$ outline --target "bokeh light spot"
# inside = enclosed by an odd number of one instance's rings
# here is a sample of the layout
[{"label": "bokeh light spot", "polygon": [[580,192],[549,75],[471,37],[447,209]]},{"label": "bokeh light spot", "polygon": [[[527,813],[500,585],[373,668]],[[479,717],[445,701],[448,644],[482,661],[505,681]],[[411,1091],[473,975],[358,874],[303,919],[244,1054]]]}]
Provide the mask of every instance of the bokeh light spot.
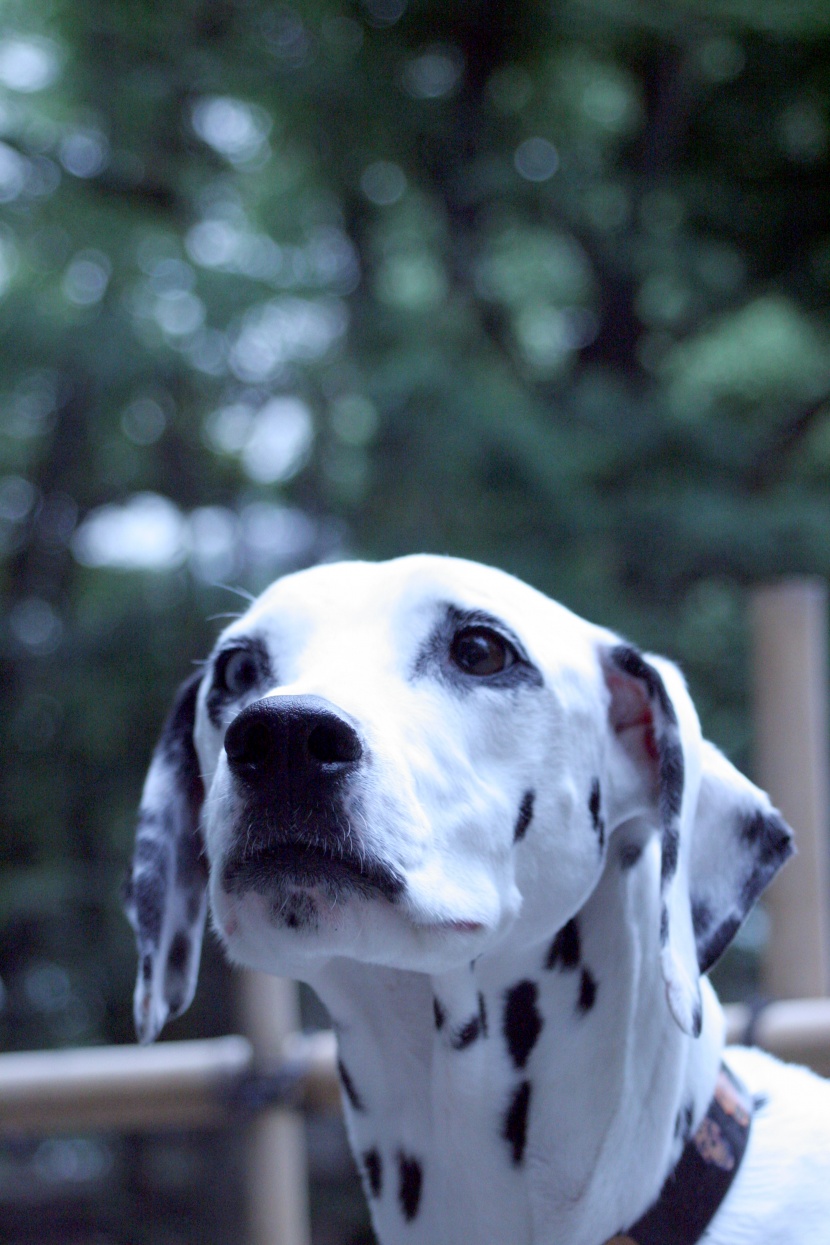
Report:
[{"label": "bokeh light spot", "polygon": [[37,490],[31,482],[20,476],[10,475],[0,478],[0,519],[10,523],[18,523],[23,521],[31,511],[37,498]]},{"label": "bokeh light spot", "polygon": [[248,162],[263,152],[271,126],[271,120],[264,110],[230,96],[209,96],[196,101],[192,109],[192,125],[199,137],[232,163],[237,164]]},{"label": "bokeh light spot", "polygon": [[28,161],[7,143],[0,142],[0,203],[10,202],[17,198],[23,189],[27,178]]},{"label": "bokeh light spot", "polygon": [[271,398],[254,416],[249,433],[241,453],[242,465],[250,478],[259,483],[269,484],[288,479],[298,471],[305,461],[313,439],[313,423],[309,409],[299,398],[289,396]]},{"label": "bokeh light spot", "polygon": [[516,150],[514,156],[514,164],[521,177],[532,182],[542,182],[550,179],[555,173],[559,165],[559,158],[556,149],[552,143],[543,137],[535,136],[523,141]]},{"label": "bokeh light spot", "polygon": [[406,175],[398,164],[387,161],[376,161],[365,169],[360,180],[361,190],[370,201],[378,206],[389,206],[399,201],[403,196],[407,187]]},{"label": "bokeh light spot", "polygon": [[9,627],[18,642],[35,655],[44,656],[54,653],[59,646],[63,635],[63,624],[58,614],[50,603],[38,597],[31,596],[18,601],[9,613]]},{"label": "bokeh light spot", "polygon": [[382,29],[396,24],[402,17],[406,9],[407,0],[362,0],[363,7],[366,18],[369,24]]},{"label": "bokeh light spot", "polygon": [[80,307],[92,306],[100,302],[106,291],[111,273],[111,265],[107,256],[98,250],[86,250],[75,256],[67,268],[62,281],[63,292],[68,301]]},{"label": "bokeh light spot", "polygon": [[463,71],[463,59],[456,48],[445,46],[436,46],[427,49],[406,63],[402,76],[405,89],[413,97],[427,100],[443,98],[452,93],[460,82]]},{"label": "bokeh light spot", "polygon": [[48,87],[57,79],[60,69],[58,51],[55,45],[48,40],[11,36],[0,41],[0,83],[12,90],[22,93],[35,93]]},{"label": "bokeh light spot", "polygon": [[183,516],[171,500],[158,494],[145,493],[136,495],[122,505],[105,505],[90,512],[75,532],[71,544],[73,554],[81,564],[91,567],[111,567],[129,570],[163,570],[180,564],[185,555]]},{"label": "bokeh light spot", "polygon": [[152,397],[139,397],[130,402],[123,412],[121,418],[121,427],[126,437],[135,444],[141,446],[148,446],[157,442],[164,433],[167,423],[167,417],[160,404]]},{"label": "bokeh light spot", "polygon": [[59,146],[59,158],[64,168],[75,177],[86,179],[94,177],[102,171],[108,161],[109,147],[106,138],[100,131],[90,128],[79,128],[65,135]]}]

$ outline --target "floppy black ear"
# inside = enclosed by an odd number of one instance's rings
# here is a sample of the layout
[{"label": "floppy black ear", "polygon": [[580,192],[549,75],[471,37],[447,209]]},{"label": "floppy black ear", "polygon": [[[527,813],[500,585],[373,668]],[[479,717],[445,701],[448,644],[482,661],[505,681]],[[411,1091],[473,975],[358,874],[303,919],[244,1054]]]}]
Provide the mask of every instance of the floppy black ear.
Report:
[{"label": "floppy black ear", "polygon": [[794,851],[792,833],[764,793],[736,770],[713,745],[703,740],[701,785],[695,816],[690,867],[691,908],[700,972],[710,969],[732,939],[759,895]]},{"label": "floppy black ear", "polygon": [[193,741],[195,709],[201,674],[194,675],[181,686],[152,758],[142,794],[133,861],[125,888],[125,907],[137,937],[139,964],[134,999],[135,1025],[140,1043],[153,1041],[167,1021],[185,1011],[194,994],[206,914],[207,872],[199,824],[204,791]]}]

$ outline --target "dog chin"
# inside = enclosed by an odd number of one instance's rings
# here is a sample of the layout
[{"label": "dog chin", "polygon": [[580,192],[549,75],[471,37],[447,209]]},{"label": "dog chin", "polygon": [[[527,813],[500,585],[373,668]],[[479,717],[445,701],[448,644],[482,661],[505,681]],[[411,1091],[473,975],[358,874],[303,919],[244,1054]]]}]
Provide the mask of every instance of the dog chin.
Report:
[{"label": "dog chin", "polygon": [[303,886],[286,881],[272,886],[265,892],[248,889],[240,894],[231,893],[215,880],[211,887],[211,906],[214,927],[230,959],[238,964],[276,974],[312,981],[315,968],[335,958],[345,958],[372,965],[433,974],[461,968],[482,952],[492,932],[482,922],[459,915],[446,917],[414,912],[407,903],[393,903],[376,894],[371,897],[354,888],[351,893],[334,890],[323,881]]}]

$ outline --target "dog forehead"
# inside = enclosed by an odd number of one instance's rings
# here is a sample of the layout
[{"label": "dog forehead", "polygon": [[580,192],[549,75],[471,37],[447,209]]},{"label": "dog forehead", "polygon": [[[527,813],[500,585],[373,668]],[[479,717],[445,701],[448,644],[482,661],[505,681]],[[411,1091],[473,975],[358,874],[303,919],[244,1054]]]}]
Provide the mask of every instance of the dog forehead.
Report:
[{"label": "dog forehead", "polygon": [[593,676],[596,670],[596,645],[613,638],[610,633],[584,620],[524,582],[499,569],[463,559],[421,553],[382,562],[351,561],[319,565],[281,578],[265,590],[249,610],[224,633],[224,638],[256,632],[278,649],[286,644],[312,647],[317,639],[330,643],[337,637],[375,643],[381,642],[398,653],[422,641],[445,607],[487,613],[509,625],[548,670]]}]

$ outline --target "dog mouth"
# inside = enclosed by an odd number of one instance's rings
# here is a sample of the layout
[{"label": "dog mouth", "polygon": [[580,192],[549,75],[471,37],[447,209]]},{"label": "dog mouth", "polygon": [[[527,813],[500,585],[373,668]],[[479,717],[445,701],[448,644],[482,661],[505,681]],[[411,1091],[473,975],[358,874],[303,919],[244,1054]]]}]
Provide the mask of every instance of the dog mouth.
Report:
[{"label": "dog mouth", "polygon": [[295,843],[280,843],[235,853],[228,858],[222,871],[223,886],[227,893],[239,896],[251,890],[268,896],[282,890],[287,886],[304,889],[321,887],[331,895],[356,893],[367,898],[378,894],[392,902],[404,889],[403,879],[387,864],[344,850],[332,850],[328,847]]}]

